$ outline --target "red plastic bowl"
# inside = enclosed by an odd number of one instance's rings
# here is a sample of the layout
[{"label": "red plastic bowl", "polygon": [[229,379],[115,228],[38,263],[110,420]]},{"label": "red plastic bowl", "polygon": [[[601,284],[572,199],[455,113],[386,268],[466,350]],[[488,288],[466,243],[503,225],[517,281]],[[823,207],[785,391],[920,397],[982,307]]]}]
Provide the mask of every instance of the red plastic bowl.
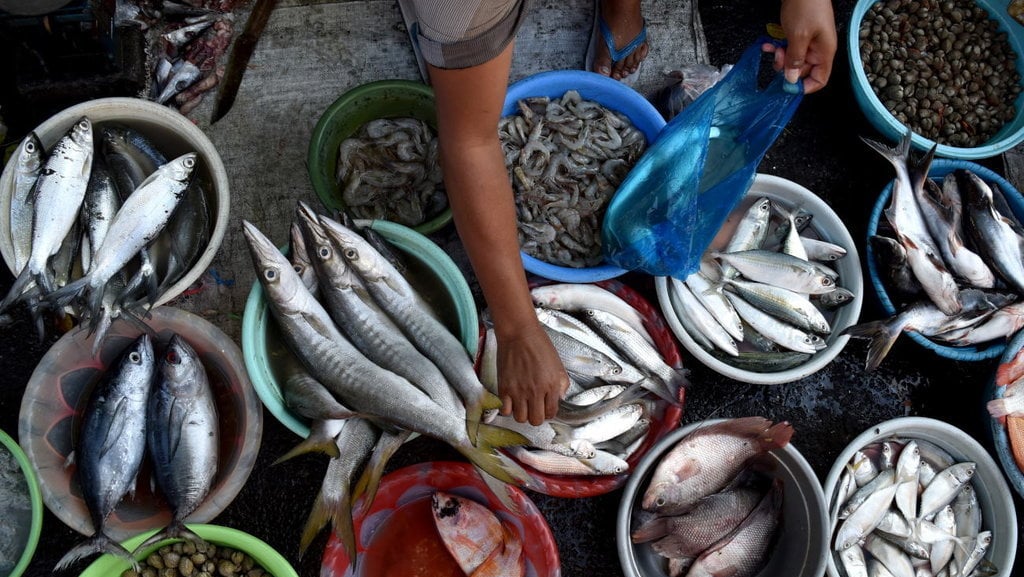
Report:
[{"label": "red plastic bowl", "polygon": [[[519,462],[533,477],[536,482],[530,489],[546,495],[567,498],[583,498],[606,494],[623,486],[634,468],[653,445],[671,431],[679,427],[683,409],[683,398],[678,406],[659,399],[657,403],[659,409],[642,444],[626,459],[630,469],[618,475],[584,476],[554,475],[539,471]],[[638,311],[646,328],[666,363],[676,369],[681,369],[683,365],[676,340],[660,313],[643,297],[635,290],[615,279],[593,283],[618,296]],[[530,286],[542,286],[554,283],[544,282]]]},{"label": "red plastic bowl", "polygon": [[[361,554],[370,546],[382,525],[396,514],[411,510],[409,505],[431,497],[434,492],[439,490],[476,501],[489,507],[500,519],[509,523],[516,529],[522,542],[526,568],[526,577],[560,577],[560,561],[557,548],[552,532],[543,515],[524,492],[514,487],[509,487],[512,500],[519,510],[511,511],[496,498],[471,465],[464,462],[436,461],[412,465],[395,471],[383,477],[376,495],[368,510],[363,497],[356,501],[353,510],[357,555]],[[355,575],[349,558],[342,544],[332,532],[324,552],[320,577],[351,577]],[[408,554],[407,547],[400,542],[392,548],[396,555]]]}]

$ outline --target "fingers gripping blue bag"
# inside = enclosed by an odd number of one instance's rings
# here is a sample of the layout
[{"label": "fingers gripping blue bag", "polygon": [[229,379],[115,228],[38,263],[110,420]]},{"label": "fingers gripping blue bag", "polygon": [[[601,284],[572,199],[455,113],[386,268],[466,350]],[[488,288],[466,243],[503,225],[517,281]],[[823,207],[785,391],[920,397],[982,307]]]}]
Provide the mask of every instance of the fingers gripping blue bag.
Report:
[{"label": "fingers gripping blue bag", "polygon": [[602,226],[602,244],[605,258],[622,269],[642,271],[655,276],[687,277],[698,269],[702,254],[730,213],[750,187],[761,159],[793,115],[802,97],[802,83],[788,84],[780,72],[762,91],[757,86],[761,62],[761,41],[747,49],[729,73],[685,108],[667,124],[630,172],[610,201]]}]

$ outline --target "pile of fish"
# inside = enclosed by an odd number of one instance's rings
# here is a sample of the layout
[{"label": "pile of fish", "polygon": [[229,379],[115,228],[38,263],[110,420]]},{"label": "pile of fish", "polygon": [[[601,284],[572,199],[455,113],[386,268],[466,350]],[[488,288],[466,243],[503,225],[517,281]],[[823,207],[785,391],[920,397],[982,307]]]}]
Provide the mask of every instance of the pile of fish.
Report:
[{"label": "pile of fish", "polygon": [[1024,472],[1024,349],[1020,349],[1009,361],[1003,363],[997,368],[994,383],[999,394],[985,405],[991,417],[998,420],[1005,428],[1011,452],[1018,469]]},{"label": "pile of fish", "polygon": [[470,355],[411,284],[384,255],[392,255],[385,243],[373,244],[351,227],[319,213],[300,201],[293,229],[290,260],[252,223],[242,222],[258,280],[264,289],[273,320],[295,360],[283,360],[278,372],[282,395],[289,409],[312,423],[309,437],[284,457],[316,449],[333,456],[300,543],[302,552],[330,519],[351,560],[355,553],[351,504],[363,492],[370,504],[388,459],[412,432],[444,441],[460,452],[478,469],[499,498],[508,496],[506,483],[531,487],[530,475],[496,448],[528,443],[522,434],[480,421],[484,410],[500,407],[500,400],[484,388],[475,372]]},{"label": "pile of fish", "polygon": [[753,577],[768,561],[775,534],[782,521],[783,488],[781,480],[767,478],[752,466],[769,452],[787,445],[794,431],[788,423],[774,423],[761,417],[743,417],[702,425],[680,439],[658,462],[642,493],[640,508],[635,507],[631,523],[631,539],[634,544],[650,543],[651,549],[666,559],[668,577],[726,575],[737,577]]},{"label": "pile of fish", "polygon": [[217,64],[231,43],[234,32],[234,17],[231,12],[241,0],[191,0],[187,2],[177,2],[169,0],[118,0],[115,15],[115,24],[119,26],[136,25],[149,32],[148,36],[154,47],[150,60],[155,61],[149,97],[159,103],[175,105],[181,113],[186,115],[201,103],[205,94],[218,85],[225,70]]},{"label": "pile of fish", "polygon": [[413,228],[439,215],[448,205],[438,153],[438,141],[432,130],[425,122],[412,118],[375,119],[362,125],[354,135],[342,141],[339,147],[336,176],[343,203],[354,218],[390,220]]},{"label": "pile of fish", "polygon": [[846,577],[889,575],[896,577],[914,577],[920,575],[959,577],[993,575],[999,571],[985,557],[992,536],[990,531],[982,529],[982,512],[971,480],[976,467],[974,462],[959,462],[942,448],[925,439],[895,438],[887,441],[873,443],[856,452],[840,478],[831,502],[830,513],[834,534],[833,548]]},{"label": "pile of fish", "polygon": [[601,239],[601,222],[608,202],[646,147],[646,138],[628,118],[595,102],[582,99],[577,91],[569,90],[559,99],[540,97],[523,99],[517,103],[519,112],[502,118],[499,124],[499,135],[515,197],[520,247],[525,253],[548,263],[577,268],[593,266],[602,262]]},{"label": "pile of fish", "polygon": [[970,346],[1009,338],[1024,325],[1024,303],[1017,302],[1024,289],[1024,231],[996,184],[987,182],[972,171],[958,168],[937,182],[928,176],[935,149],[916,162],[910,158],[910,133],[894,148],[864,138],[866,143],[892,163],[896,173],[892,186],[891,199],[876,233],[870,240],[882,278],[900,309],[891,318],[859,324],[845,331],[851,336],[870,339],[867,361],[868,371],[877,368],[901,333],[911,331],[948,346]]},{"label": "pile of fish", "polygon": [[854,294],[840,285],[841,280],[830,264],[846,255],[846,248],[821,239],[808,227],[814,215],[799,208],[785,207],[767,197],[758,197],[742,214],[734,232],[721,251],[706,251],[699,270],[685,279],[668,278],[668,291],[671,304],[681,324],[695,342],[729,365],[756,372],[776,372],[800,365],[817,352],[827,347],[827,338],[833,332],[829,321],[830,311],[852,301]]},{"label": "pile of fish", "polygon": [[493,511],[473,500],[442,492],[432,494],[432,509],[435,525],[445,546],[465,574],[470,577],[521,577],[525,575],[526,565],[523,553],[523,544],[518,531],[510,522],[500,519]]},{"label": "pile of fish", "polygon": [[167,538],[179,537],[197,541],[202,539],[185,527],[184,522],[205,500],[218,472],[219,424],[215,402],[207,373],[194,349],[180,335],[172,335],[159,357],[149,334],[144,333],[125,349],[100,379],[90,393],[74,448],[75,475],[94,527],[94,535],[68,552],[57,564],[56,570],[66,569],[77,560],[98,552],[124,557],[138,570],[134,554],[106,535],[106,520],[126,495],[134,492],[138,473],[147,454],[156,484],[171,509],[172,519],[169,525],[138,546],[136,552]]},{"label": "pile of fish", "polygon": [[[592,284],[552,284],[534,288],[531,292],[538,318],[556,349],[570,378],[570,386],[555,417],[537,426],[517,422],[510,416],[494,414],[489,422],[517,431],[529,440],[528,445],[509,447],[508,452],[520,462],[540,472],[556,475],[617,475],[629,471],[627,460],[647,439],[652,423],[661,418],[668,403],[681,405],[683,391],[688,383],[685,370],[668,365],[655,347],[638,311],[611,291]],[[497,371],[497,344],[493,328],[487,327],[480,364],[480,380],[493,394],[498,394]]]},{"label": "pile of fish", "polygon": [[120,317],[146,327],[137,319],[192,267],[209,242],[209,214],[203,187],[194,176],[198,162],[197,153],[189,152],[169,160],[147,135],[131,127],[113,122],[95,125],[83,116],[47,152],[34,132],[25,137],[12,158],[14,172],[10,211],[10,237],[17,277],[6,297],[0,303],[0,314],[19,301],[28,305],[42,337],[44,330],[42,311],[48,308],[61,312],[68,306],[76,317],[89,317],[91,330],[96,332],[94,352],[98,350],[111,321]]}]

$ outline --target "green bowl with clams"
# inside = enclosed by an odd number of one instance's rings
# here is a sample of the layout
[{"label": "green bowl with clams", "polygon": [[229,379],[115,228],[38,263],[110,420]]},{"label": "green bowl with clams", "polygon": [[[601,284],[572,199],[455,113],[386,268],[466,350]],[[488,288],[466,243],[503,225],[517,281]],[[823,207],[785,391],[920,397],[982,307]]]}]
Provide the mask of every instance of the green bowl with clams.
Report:
[{"label": "green bowl with clams", "polygon": [[[325,207],[331,210],[343,210],[345,206],[336,174],[338,162],[339,147],[343,141],[353,135],[366,123],[376,119],[389,118],[412,118],[423,121],[436,132],[437,123],[433,88],[418,82],[397,79],[376,81],[358,86],[346,92],[327,108],[316,124],[310,142],[307,159],[308,170],[313,188]],[[442,212],[410,228],[422,234],[428,234],[439,230],[452,221],[451,207],[446,207]]]}]

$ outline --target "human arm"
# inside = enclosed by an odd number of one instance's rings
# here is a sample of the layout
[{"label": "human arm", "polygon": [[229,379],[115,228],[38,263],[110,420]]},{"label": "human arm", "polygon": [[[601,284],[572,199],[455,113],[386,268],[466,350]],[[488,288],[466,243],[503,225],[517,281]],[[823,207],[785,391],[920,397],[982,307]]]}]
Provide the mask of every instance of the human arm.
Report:
[{"label": "human arm", "polygon": [[808,94],[818,91],[826,85],[830,76],[838,42],[833,8],[830,0],[782,0],[780,12],[780,22],[787,40],[787,47],[765,46],[765,50],[774,52],[774,67],[777,71],[784,70],[787,81],[794,82],[800,77],[804,78],[804,91]]},{"label": "human arm", "polygon": [[514,199],[497,132],[511,62],[512,44],[495,58],[480,65],[458,69],[442,69],[427,65],[436,99],[441,160],[446,189],[456,225],[490,310],[498,343],[499,392],[503,402],[502,413],[511,414],[519,421],[537,425],[557,412],[558,401],[568,386],[568,378],[556,351],[537,320],[519,253]]}]

